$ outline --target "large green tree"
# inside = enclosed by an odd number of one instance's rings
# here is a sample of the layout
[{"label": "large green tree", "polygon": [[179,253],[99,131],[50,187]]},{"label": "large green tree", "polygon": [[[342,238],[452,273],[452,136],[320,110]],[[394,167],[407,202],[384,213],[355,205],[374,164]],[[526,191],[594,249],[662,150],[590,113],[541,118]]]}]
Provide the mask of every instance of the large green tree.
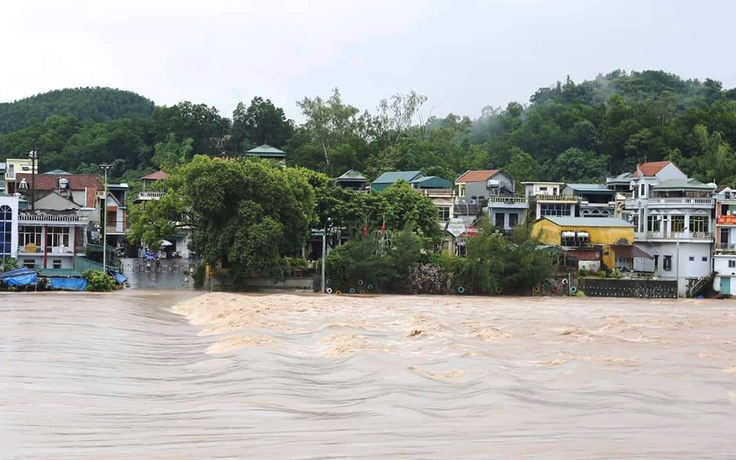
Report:
[{"label": "large green tree", "polygon": [[159,201],[150,202],[133,213],[132,238],[141,238],[150,246],[183,227],[194,228],[191,248],[200,254],[206,263],[215,264],[221,262],[232,270],[232,275],[236,284],[245,274],[281,279],[287,275],[287,266],[283,256],[295,253],[304,246],[311,226],[316,221],[314,193],[306,178],[297,171],[279,168],[271,163],[254,160],[225,160],[196,155],[193,161],[175,170],[165,183],[167,194]]}]

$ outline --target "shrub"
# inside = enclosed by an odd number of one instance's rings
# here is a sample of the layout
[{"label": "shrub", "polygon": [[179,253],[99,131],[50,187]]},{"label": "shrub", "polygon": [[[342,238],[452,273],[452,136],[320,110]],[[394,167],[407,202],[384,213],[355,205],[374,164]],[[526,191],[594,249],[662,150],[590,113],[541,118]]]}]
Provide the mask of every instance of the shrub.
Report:
[{"label": "shrub", "polygon": [[588,270],[584,268],[581,268],[579,271],[579,276],[583,277],[587,277],[589,274]]},{"label": "shrub", "polygon": [[290,269],[299,269],[304,270],[308,268],[308,263],[306,259],[297,257],[293,258],[288,257],[287,256],[286,261]]},{"label": "shrub", "polygon": [[11,257],[11,258],[0,259],[0,273],[10,271],[20,267],[19,266],[16,259]]},{"label": "shrub", "polygon": [[109,292],[114,290],[116,284],[114,278],[102,272],[98,271],[87,270],[83,275],[88,282],[87,291],[96,292]]},{"label": "shrub", "polygon": [[192,275],[194,282],[194,286],[196,289],[200,289],[204,286],[204,282],[206,274],[206,268],[205,264],[199,264],[195,269],[194,273]]},{"label": "shrub", "polygon": [[447,289],[447,285],[448,275],[438,265],[430,264],[421,264],[413,267],[410,271],[408,280],[409,282],[409,292],[413,294],[443,294]]},{"label": "shrub", "polygon": [[620,270],[621,269],[615,268],[612,270],[611,271],[609,277],[613,279],[619,279],[623,276]]}]

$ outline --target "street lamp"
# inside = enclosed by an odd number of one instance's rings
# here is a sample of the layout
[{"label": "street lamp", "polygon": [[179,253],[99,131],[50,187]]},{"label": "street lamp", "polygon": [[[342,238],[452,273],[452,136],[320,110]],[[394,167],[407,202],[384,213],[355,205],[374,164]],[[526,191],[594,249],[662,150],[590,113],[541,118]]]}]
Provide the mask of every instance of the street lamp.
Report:
[{"label": "street lamp", "polygon": [[321,293],[325,293],[326,269],[326,236],[328,227],[332,219],[328,217],[323,230],[323,241],[322,247],[323,251],[321,267]]},{"label": "street lamp", "polygon": [[107,177],[108,171],[112,169],[113,165],[104,163],[97,166],[104,172],[104,182],[103,215],[103,224],[102,228],[103,232],[103,242],[102,246],[103,254],[103,273],[107,274],[106,273],[106,234],[107,212]]}]

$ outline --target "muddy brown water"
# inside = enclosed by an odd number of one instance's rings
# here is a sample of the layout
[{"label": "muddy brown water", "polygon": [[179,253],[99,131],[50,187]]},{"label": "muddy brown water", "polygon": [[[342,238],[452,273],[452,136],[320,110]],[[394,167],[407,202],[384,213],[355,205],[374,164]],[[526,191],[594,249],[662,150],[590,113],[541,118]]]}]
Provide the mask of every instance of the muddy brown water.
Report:
[{"label": "muddy brown water", "polygon": [[275,295],[259,296],[130,290],[108,295],[72,294],[0,294],[0,459],[441,459],[531,458],[536,459],[736,459],[736,301],[434,297],[379,296],[370,298]]}]

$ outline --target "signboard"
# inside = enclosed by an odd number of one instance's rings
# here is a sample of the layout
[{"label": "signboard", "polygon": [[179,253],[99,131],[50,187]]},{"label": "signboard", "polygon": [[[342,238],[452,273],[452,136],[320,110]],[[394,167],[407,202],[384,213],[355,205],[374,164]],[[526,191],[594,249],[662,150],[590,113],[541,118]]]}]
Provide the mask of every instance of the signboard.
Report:
[{"label": "signboard", "polygon": [[717,218],[717,224],[720,225],[736,225],[736,215],[725,215]]},{"label": "signboard", "polygon": [[466,231],[463,234],[463,236],[472,237],[477,236],[478,232],[477,228],[472,226],[468,227],[467,227]]},{"label": "signboard", "polygon": [[448,221],[446,231],[451,234],[456,238],[460,236],[466,232],[467,228],[466,224],[462,219],[458,218],[453,218]]}]

